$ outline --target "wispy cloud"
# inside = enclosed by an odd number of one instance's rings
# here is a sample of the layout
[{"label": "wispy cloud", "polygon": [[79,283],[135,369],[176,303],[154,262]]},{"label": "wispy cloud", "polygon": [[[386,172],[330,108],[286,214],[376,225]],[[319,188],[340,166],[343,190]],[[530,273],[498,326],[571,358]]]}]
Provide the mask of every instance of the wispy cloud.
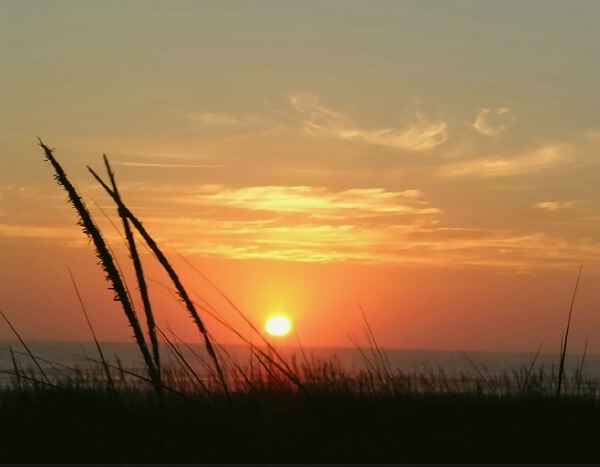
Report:
[{"label": "wispy cloud", "polygon": [[388,219],[382,222],[363,222],[358,219],[347,219],[342,223],[312,219],[301,219],[296,222],[282,223],[278,219],[248,221],[181,217],[177,218],[149,218],[146,223],[160,231],[160,225],[169,231],[179,233],[165,238],[169,246],[186,253],[242,259],[255,258],[308,262],[329,262],[344,261],[377,264],[398,264],[420,266],[487,267],[527,270],[538,268],[562,268],[576,264],[584,257],[591,261],[600,261],[600,245],[590,240],[569,241],[542,233],[525,233],[512,230],[477,229],[436,227],[436,220],[414,219],[402,222],[397,219]]},{"label": "wispy cloud", "polygon": [[420,190],[408,190],[396,192],[391,192],[381,188],[353,189],[335,192],[322,187],[300,186],[254,186],[220,191],[213,194],[194,197],[192,201],[207,204],[240,207],[251,210],[261,210],[281,212],[301,212],[321,217],[352,217],[386,213],[387,214],[431,214],[440,212],[437,208],[430,207],[427,203],[418,199],[422,197]]},{"label": "wispy cloud", "polygon": [[522,175],[544,171],[562,165],[571,161],[571,150],[567,144],[561,145],[549,145],[512,157],[502,156],[479,158],[448,164],[442,167],[438,172],[442,177],[461,178],[492,178]]},{"label": "wispy cloud", "polygon": [[317,133],[341,139],[360,141],[370,144],[385,146],[410,151],[426,151],[444,143],[448,139],[447,128],[447,123],[442,121],[429,121],[417,112],[414,121],[408,123],[401,128],[391,128],[365,129],[358,126],[346,115],[323,105],[316,94],[310,93],[291,95],[290,102],[294,108],[303,114],[306,118],[304,123],[306,131],[310,133]]},{"label": "wispy cloud", "polygon": [[546,201],[544,202],[539,202],[534,205],[534,207],[542,210],[549,211],[556,211],[569,210],[574,208],[584,203],[581,201]]},{"label": "wispy cloud", "polygon": [[508,129],[515,122],[515,117],[511,110],[506,108],[492,109],[484,108],[479,111],[474,122],[473,127],[479,132],[488,136],[496,136]]},{"label": "wispy cloud", "polygon": [[202,185],[163,192],[163,201],[179,207],[167,214],[144,216],[145,222],[160,242],[181,252],[241,259],[254,258],[309,262],[346,261],[364,263],[380,263],[412,265],[509,268],[521,270],[571,266],[584,257],[594,261],[600,258],[600,245],[590,240],[568,240],[541,232],[522,231],[511,229],[451,227],[445,225],[446,213],[430,203],[424,193],[417,189],[394,191],[378,188],[339,190],[308,186],[255,186],[234,188],[220,185]]},{"label": "wispy cloud", "polygon": [[[381,188],[365,188],[342,190],[308,186],[268,186],[232,187],[221,185],[172,186],[155,186],[150,190],[128,188],[129,195],[135,192],[145,200],[147,207],[142,216],[145,225],[157,242],[165,248],[206,256],[242,259],[257,258],[307,262],[332,262],[341,261],[376,264],[401,264],[407,266],[489,267],[528,270],[536,268],[562,268],[576,264],[583,258],[593,262],[600,261],[600,245],[592,239],[567,239],[541,232],[507,229],[448,226],[446,221],[448,214],[431,203],[420,189],[392,191]],[[0,223],[0,237],[23,239],[27,242],[38,239],[88,248],[87,239],[74,224],[57,222],[55,228],[24,223]],[[124,244],[107,219],[97,216],[100,226],[116,250],[125,255]],[[564,208],[575,202],[538,202],[540,209]],[[65,209],[63,215],[73,216],[69,209]]]}]

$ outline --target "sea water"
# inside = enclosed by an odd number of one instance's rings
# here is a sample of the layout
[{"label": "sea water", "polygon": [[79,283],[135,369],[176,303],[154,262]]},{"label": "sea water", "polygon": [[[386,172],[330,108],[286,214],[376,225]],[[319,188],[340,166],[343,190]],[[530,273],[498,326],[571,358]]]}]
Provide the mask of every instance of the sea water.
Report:
[{"label": "sea water", "polygon": [[[541,368],[548,373],[558,373],[559,355],[547,353],[534,354],[524,353],[384,349],[383,354],[392,370],[408,374],[420,374],[429,375],[441,373],[448,379],[465,375],[496,376],[504,374],[511,375],[516,369],[535,372]],[[19,341],[0,341],[0,388],[14,382],[14,358],[20,369],[31,375],[40,375],[37,363],[46,374],[60,379],[61,375],[72,375],[75,369],[98,375],[100,356],[95,342],[63,342],[35,341],[27,343],[28,352]],[[288,359],[294,355],[298,362],[330,361],[333,357],[348,373],[356,373],[368,369],[379,357],[374,354],[372,349],[314,347],[301,349],[294,347],[277,347],[277,351]],[[144,374],[145,365],[140,351],[135,343],[109,343],[99,344],[107,362],[138,374]],[[565,361],[565,374],[571,376],[582,366],[582,379],[600,380],[600,355],[585,355],[567,354]],[[210,360],[203,344],[178,344],[179,350],[190,364],[201,373],[205,367],[201,362]],[[251,363],[251,353],[246,346],[225,345],[218,351],[223,359],[226,354],[246,369]],[[162,363],[168,365],[175,362],[176,357],[166,344],[161,344]],[[36,357],[37,365],[29,355],[30,351]]]}]

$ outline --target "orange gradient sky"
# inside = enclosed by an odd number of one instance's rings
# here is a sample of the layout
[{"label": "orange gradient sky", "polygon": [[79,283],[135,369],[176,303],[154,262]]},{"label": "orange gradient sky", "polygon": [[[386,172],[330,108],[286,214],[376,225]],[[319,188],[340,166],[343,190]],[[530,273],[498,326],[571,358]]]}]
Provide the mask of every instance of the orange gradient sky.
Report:
[{"label": "orange gradient sky", "polygon": [[[126,250],[118,233],[103,212],[117,225],[115,208],[85,167],[102,171],[102,153],[109,155],[124,200],[162,248],[195,298],[209,300],[240,332],[248,333],[246,324],[186,261],[213,280],[262,330],[265,319],[278,312],[289,315],[304,346],[351,346],[351,334],[364,340],[361,305],[381,346],[401,348],[521,351],[559,351],[579,266],[583,265],[570,334],[570,350],[600,353],[600,64],[597,58],[599,2],[275,1],[3,1],[0,5],[0,98],[0,307],[25,339],[90,340],[90,335],[68,272],[70,267],[100,340],[130,340],[129,329],[105,282],[91,246],[76,224],[76,216],[36,141],[37,135],[50,146],[85,200],[129,275]],[[159,322],[190,342],[202,340],[190,319],[165,287],[169,280],[149,256],[145,257]],[[207,315],[208,330],[222,343],[238,343],[237,338]],[[7,325],[0,323],[0,339],[14,339]],[[296,344],[294,332],[279,341]]]}]

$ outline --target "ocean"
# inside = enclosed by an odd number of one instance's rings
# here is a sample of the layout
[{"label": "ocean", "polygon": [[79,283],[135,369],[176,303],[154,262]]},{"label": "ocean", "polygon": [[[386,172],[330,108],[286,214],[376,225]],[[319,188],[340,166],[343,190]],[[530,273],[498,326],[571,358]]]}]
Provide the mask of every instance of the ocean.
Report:
[{"label": "ocean", "polygon": [[[559,354],[541,353],[537,356],[531,353],[476,352],[384,349],[385,357],[393,370],[408,374],[425,375],[442,374],[449,378],[458,378],[465,375],[484,378],[505,375],[511,376],[515,370],[527,371],[532,368],[532,373],[542,369],[548,374],[558,373]],[[33,341],[26,344],[45,372],[57,378],[73,373],[73,369],[85,370],[97,370],[90,373],[98,374],[99,355],[94,342],[63,342]],[[335,359],[347,372],[357,372],[370,369],[365,356],[373,363],[373,356],[370,349],[313,347],[304,349],[304,354],[296,347],[280,347],[276,349],[287,358],[294,355],[300,364],[306,358],[309,362]],[[29,373],[40,374],[38,369],[20,342],[0,340],[0,388],[14,382],[14,368],[10,348],[19,367]],[[109,363],[116,365],[118,360],[123,368],[143,374],[144,362],[135,342],[127,343],[101,343],[102,352]],[[600,384],[600,355],[587,355],[583,361],[582,376]],[[246,346],[224,345],[220,353],[225,352],[246,368],[250,365],[250,352]],[[208,358],[203,344],[189,344],[189,348],[181,344],[181,351],[192,364],[196,363],[201,372],[200,358]],[[582,365],[582,355],[568,354],[565,361],[565,376],[572,376]],[[162,361],[168,365],[175,357],[165,344],[161,344]]]}]

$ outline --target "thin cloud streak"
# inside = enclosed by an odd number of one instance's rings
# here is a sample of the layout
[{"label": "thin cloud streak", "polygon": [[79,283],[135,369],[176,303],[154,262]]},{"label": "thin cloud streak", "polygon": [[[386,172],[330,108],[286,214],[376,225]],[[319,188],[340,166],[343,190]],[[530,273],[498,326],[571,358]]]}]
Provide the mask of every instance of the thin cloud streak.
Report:
[{"label": "thin cloud streak", "polygon": [[439,213],[438,209],[427,206],[426,202],[418,200],[422,195],[419,190],[408,190],[396,192],[390,192],[381,188],[361,189],[353,189],[336,192],[332,192],[323,187],[297,186],[290,187],[282,186],[257,186],[223,190],[213,194],[191,197],[190,201],[201,204],[233,206],[253,210],[257,210],[313,213],[323,215],[329,214],[334,216],[347,215],[351,216],[361,213],[368,213],[379,214],[383,213],[398,214],[404,213],[419,214],[430,214]]},{"label": "thin cloud streak", "polygon": [[308,118],[304,123],[306,131],[311,134],[319,134],[346,140],[353,140],[375,145],[385,146],[403,150],[418,152],[430,150],[444,143],[448,138],[446,122],[430,122],[417,113],[415,122],[411,122],[403,128],[384,128],[369,130],[358,127],[350,118],[339,112],[322,105],[317,95],[310,93],[291,95],[290,102],[294,108]]},{"label": "thin cloud streak", "polygon": [[585,203],[586,201],[577,200],[579,201],[549,201],[539,202],[534,205],[535,208],[547,211],[558,211],[571,210]]},{"label": "thin cloud streak", "polygon": [[371,264],[398,264],[418,266],[435,266],[516,268],[523,271],[539,268],[560,268],[577,264],[584,258],[590,261],[600,261],[600,245],[588,240],[570,242],[541,233],[522,234],[514,231],[440,228],[428,226],[417,220],[411,223],[379,225],[349,223],[341,225],[312,224],[306,223],[279,227],[276,222],[248,222],[182,218],[167,220],[158,218],[149,220],[148,224],[164,224],[172,228],[177,225],[178,237],[170,239],[169,245],[181,251],[208,256],[222,256],[238,259],[258,258],[294,261],[321,262],[344,261]]},{"label": "thin cloud streak", "polygon": [[444,166],[438,171],[438,175],[449,178],[491,178],[515,176],[536,173],[564,165],[572,160],[570,148],[566,144],[561,145],[548,145],[515,157],[489,157],[481,159],[476,159],[448,164]]}]

